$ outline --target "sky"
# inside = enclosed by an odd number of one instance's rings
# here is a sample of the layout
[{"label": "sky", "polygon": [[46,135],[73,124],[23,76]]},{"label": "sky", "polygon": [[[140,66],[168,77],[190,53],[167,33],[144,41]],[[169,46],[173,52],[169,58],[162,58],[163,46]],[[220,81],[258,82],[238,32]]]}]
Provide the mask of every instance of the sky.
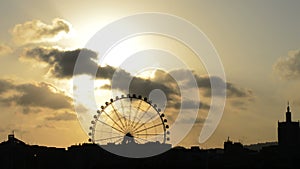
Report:
[{"label": "sky", "polygon": [[[7,139],[7,135],[14,130],[17,137],[29,144],[64,147],[85,142],[89,139],[86,129],[87,124],[82,124],[82,115],[77,112],[74,107],[73,79],[77,77],[83,81],[91,81],[89,72],[84,72],[80,74],[73,74],[74,65],[80,52],[85,52],[89,56],[85,61],[86,67],[97,68],[103,73],[96,74],[93,92],[98,107],[109,101],[113,75],[116,70],[116,88],[119,93],[123,93],[122,79],[133,78],[131,91],[148,97],[152,90],[157,88],[163,91],[168,102],[163,104],[158,103],[159,107],[166,104],[164,110],[171,127],[177,117],[180,100],[178,92],[191,93],[194,89],[179,91],[176,80],[172,79],[169,74],[184,78],[186,72],[191,72],[196,80],[197,86],[201,102],[190,99],[182,107],[186,115],[185,123],[190,123],[189,116],[192,112],[188,105],[201,105],[197,112],[198,116],[191,130],[187,135],[178,145],[189,147],[198,145],[204,148],[221,147],[228,136],[234,141],[239,141],[246,145],[261,142],[277,141],[277,121],[283,121],[288,100],[291,107],[293,121],[298,121],[300,117],[300,97],[298,93],[300,81],[300,22],[298,22],[300,2],[291,0],[286,1],[272,0],[261,1],[257,0],[250,1],[242,0],[196,1],[192,0],[182,1],[172,1],[168,0],[160,1],[117,1],[91,0],[74,2],[69,0],[55,1],[47,0],[43,1],[27,0],[21,1],[11,0],[0,2],[0,112],[0,141]],[[206,35],[218,53],[226,75],[226,81],[220,81],[228,86],[225,90],[227,94],[223,115],[216,129],[208,140],[200,144],[198,138],[210,108],[211,96],[209,78],[221,79],[209,75],[204,65],[190,49],[177,40],[158,35],[148,35],[138,36],[126,39],[112,50],[104,65],[98,65],[95,61],[100,54],[95,51],[85,48],[90,39],[102,28],[121,18],[147,12],[156,12],[169,14],[184,19],[198,28]],[[132,69],[121,62],[123,56],[137,50],[149,49],[159,48],[178,56],[179,60],[184,60],[189,69],[177,66],[167,71]],[[141,67],[148,62],[177,64],[176,60],[170,61],[169,55],[158,56],[163,52],[153,52],[153,56],[142,59],[139,55],[133,56],[127,61],[127,65],[135,64]],[[97,113],[89,98],[85,98],[80,101],[83,110],[90,114]],[[175,131],[170,137],[176,137]]]}]

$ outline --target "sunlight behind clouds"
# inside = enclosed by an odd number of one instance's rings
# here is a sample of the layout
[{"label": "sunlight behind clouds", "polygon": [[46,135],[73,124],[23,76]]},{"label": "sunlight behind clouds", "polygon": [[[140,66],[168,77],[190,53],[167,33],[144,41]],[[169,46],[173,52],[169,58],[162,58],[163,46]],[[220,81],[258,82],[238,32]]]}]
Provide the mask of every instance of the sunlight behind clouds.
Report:
[{"label": "sunlight behind clouds", "polygon": [[[136,69],[145,64],[153,63],[152,67],[160,67],[159,63],[169,63],[170,70],[176,68],[183,68],[181,63],[177,63],[173,59],[171,63],[168,56],[167,57],[160,52],[153,53],[152,52],[153,56],[147,56],[150,54],[143,54],[143,52],[147,53],[149,50],[149,53],[156,50],[160,50],[171,56],[171,55],[175,56],[180,60],[184,62],[189,68],[196,71],[201,74],[205,74],[206,72],[205,68],[202,63],[192,50],[190,50],[187,46],[180,42],[172,38],[160,35],[152,34],[148,34],[144,35],[139,35],[131,37],[120,42],[114,46],[106,53],[100,53],[98,57],[101,64],[101,66],[108,65],[124,69],[130,73],[134,73],[140,70]],[[121,64],[127,60],[130,60],[130,64],[133,66],[130,66]]]}]

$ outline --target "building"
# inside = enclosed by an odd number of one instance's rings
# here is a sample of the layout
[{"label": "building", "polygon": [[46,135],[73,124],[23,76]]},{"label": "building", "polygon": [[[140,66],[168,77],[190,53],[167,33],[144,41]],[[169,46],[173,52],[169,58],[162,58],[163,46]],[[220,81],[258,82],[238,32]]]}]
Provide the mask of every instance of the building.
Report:
[{"label": "building", "polygon": [[12,133],[8,135],[8,141],[6,142],[13,144],[17,144],[24,145],[26,144],[22,141],[16,138],[15,138],[14,134],[14,130]]},{"label": "building", "polygon": [[229,138],[228,136],[227,142],[226,140],[224,143],[224,152],[228,154],[228,153],[237,154],[241,153],[245,150],[244,149],[243,145],[239,142],[232,142]]},{"label": "building", "polygon": [[291,114],[289,103],[287,107],[286,117],[286,121],[284,122],[279,122],[278,120],[278,143],[280,147],[292,147],[299,146],[300,144],[300,134],[299,121],[297,122],[292,121],[292,112]]}]

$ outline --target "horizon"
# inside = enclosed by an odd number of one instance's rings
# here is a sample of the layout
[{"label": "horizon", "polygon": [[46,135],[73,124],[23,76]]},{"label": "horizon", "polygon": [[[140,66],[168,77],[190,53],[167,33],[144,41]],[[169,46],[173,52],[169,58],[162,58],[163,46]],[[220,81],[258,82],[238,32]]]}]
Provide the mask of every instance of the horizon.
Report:
[{"label": "horizon", "polygon": [[[13,133],[11,133],[6,136],[12,135],[17,139],[25,143],[26,145],[31,146],[39,146],[51,148],[62,148],[66,149],[73,146],[81,146],[85,144],[95,144],[97,143],[93,143],[89,141],[80,143],[69,144],[71,145],[64,147],[59,147],[48,145],[44,145],[28,143],[24,140],[23,140],[17,136]],[[276,141],[261,142],[248,144],[244,144],[240,142],[235,140],[231,140],[229,136],[226,141],[225,139],[223,143],[230,141],[234,143],[240,143],[244,146],[242,147],[248,148],[249,146],[253,146],[263,144],[270,144],[277,143],[278,145],[278,140]],[[172,149],[178,147],[182,147],[186,149],[191,149],[193,147],[198,147],[203,150],[216,149],[224,149],[224,147],[209,147],[207,148],[201,147],[198,145],[192,145],[188,147],[183,146],[179,145],[173,146],[172,144],[171,147]],[[9,140],[7,139],[0,142],[1,143],[6,142]],[[97,144],[100,148],[102,145]],[[168,144],[167,142],[166,144]],[[117,143],[116,145],[118,145]]]}]

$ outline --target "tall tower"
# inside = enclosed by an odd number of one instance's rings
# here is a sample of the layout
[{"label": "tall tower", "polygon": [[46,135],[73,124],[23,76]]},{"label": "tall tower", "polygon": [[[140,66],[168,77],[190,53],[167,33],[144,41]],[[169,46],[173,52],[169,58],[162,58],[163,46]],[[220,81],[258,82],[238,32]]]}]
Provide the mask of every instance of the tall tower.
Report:
[{"label": "tall tower", "polygon": [[291,115],[289,103],[288,101],[286,116],[286,122],[289,122],[287,123],[292,122],[291,118],[292,120]]},{"label": "tall tower", "polygon": [[284,122],[278,122],[278,143],[280,147],[285,147],[285,148],[289,147],[291,148],[295,146],[299,146],[300,144],[300,133],[299,122],[293,122],[291,116],[290,106],[288,102],[286,114],[286,121]]}]

